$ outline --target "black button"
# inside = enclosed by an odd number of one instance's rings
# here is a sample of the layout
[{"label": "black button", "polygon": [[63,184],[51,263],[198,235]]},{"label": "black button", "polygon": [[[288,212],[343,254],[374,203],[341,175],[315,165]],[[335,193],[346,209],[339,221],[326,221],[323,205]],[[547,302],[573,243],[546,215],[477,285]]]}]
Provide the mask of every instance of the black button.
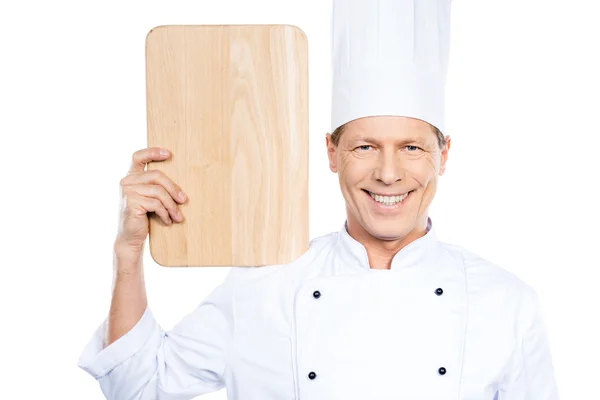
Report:
[{"label": "black button", "polygon": [[315,298],[319,298],[321,295],[322,294],[318,291],[315,291],[313,294],[313,295]]},{"label": "black button", "polygon": [[444,367],[440,367],[438,371],[440,375],[444,375],[446,373],[446,369]]},{"label": "black button", "polygon": [[443,293],[443,292],[442,288],[437,288],[435,292],[438,296],[442,295]]},{"label": "black button", "polygon": [[311,379],[312,380],[316,378],[316,373],[311,371],[308,375],[309,379]]}]

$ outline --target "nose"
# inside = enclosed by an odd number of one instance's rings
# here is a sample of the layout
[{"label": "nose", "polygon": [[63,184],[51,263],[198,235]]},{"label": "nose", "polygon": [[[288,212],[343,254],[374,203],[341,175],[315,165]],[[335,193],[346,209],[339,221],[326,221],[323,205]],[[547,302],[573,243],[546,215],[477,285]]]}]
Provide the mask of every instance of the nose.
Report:
[{"label": "nose", "polygon": [[374,173],[374,177],[378,180],[387,185],[391,185],[397,181],[401,180],[402,178],[403,171],[401,163],[401,158],[393,151],[385,151],[380,154],[378,165],[375,169]]}]

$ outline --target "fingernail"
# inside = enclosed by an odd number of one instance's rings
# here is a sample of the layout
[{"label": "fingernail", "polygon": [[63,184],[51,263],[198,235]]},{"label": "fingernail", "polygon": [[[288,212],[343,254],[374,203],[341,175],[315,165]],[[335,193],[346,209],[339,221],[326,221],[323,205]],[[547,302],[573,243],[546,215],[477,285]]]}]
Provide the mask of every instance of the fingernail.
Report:
[{"label": "fingernail", "polygon": [[160,155],[163,156],[167,156],[169,154],[168,150],[164,149],[161,149],[160,151]]},{"label": "fingernail", "polygon": [[182,201],[186,199],[186,196],[184,192],[182,191],[181,190],[178,194],[178,196]]}]

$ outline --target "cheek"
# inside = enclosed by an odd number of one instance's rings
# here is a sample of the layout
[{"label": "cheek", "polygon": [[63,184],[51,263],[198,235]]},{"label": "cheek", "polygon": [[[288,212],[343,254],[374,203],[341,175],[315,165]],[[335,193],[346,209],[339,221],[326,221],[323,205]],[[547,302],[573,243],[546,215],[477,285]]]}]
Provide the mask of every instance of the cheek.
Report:
[{"label": "cheek", "polygon": [[425,188],[429,186],[434,185],[437,181],[437,174],[435,169],[435,165],[428,160],[415,160],[415,162],[410,164],[407,170],[411,178],[417,182],[421,188]]},{"label": "cheek", "polygon": [[341,160],[339,173],[341,181],[348,185],[353,185],[365,180],[369,175],[369,174],[372,169],[368,163],[358,160],[354,160],[353,161],[351,157],[347,157]]}]

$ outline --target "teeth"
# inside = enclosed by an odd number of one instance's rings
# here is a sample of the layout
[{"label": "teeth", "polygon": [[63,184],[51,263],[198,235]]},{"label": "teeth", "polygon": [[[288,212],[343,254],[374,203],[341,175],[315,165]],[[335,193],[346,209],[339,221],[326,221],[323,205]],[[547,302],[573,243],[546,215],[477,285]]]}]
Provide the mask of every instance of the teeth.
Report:
[{"label": "teeth", "polygon": [[382,204],[387,205],[394,205],[400,202],[405,199],[408,195],[409,193],[399,196],[382,196],[374,194],[370,192],[369,193],[373,199]]}]

